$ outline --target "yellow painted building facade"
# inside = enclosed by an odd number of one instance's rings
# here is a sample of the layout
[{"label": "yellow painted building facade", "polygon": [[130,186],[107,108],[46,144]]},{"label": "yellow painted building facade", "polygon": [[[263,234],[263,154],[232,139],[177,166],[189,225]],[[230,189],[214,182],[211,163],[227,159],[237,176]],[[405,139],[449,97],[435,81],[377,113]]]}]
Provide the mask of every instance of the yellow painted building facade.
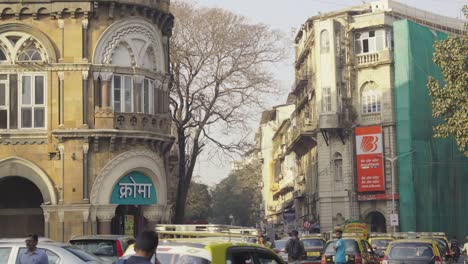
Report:
[{"label": "yellow painted building facade", "polygon": [[169,96],[168,87],[170,80],[168,46],[174,18],[169,12],[169,0],[153,1],[18,1],[6,1],[0,3],[0,221],[2,227],[0,237],[22,236],[32,231],[59,241],[65,241],[74,236],[86,234],[135,233],[145,228],[151,228],[157,223],[170,221],[174,181],[170,176],[170,164],[168,152],[174,140],[170,133]]}]

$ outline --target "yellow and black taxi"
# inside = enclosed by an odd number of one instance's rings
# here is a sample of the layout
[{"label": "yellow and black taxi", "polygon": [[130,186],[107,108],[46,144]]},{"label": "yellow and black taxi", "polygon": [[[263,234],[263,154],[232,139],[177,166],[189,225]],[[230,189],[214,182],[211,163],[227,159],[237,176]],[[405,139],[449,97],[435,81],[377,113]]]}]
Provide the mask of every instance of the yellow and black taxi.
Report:
[{"label": "yellow and black taxi", "polygon": [[421,233],[416,233],[418,238],[429,239],[434,239],[437,244],[441,256],[444,261],[444,262],[449,264],[453,263],[454,252],[452,252],[448,238],[447,238],[445,233],[441,232],[419,232]]},{"label": "yellow and black taxi", "polygon": [[[165,264],[260,264],[269,263],[286,264],[280,257],[270,249],[256,244],[252,244],[241,242],[232,242],[226,241],[220,238],[213,239],[203,238],[185,239],[164,240],[160,242],[157,249],[156,256],[160,263]],[[134,254],[134,248],[130,246],[123,258],[125,259]],[[154,255],[151,263],[155,263]]]},{"label": "yellow and black taxi", "polygon": [[[371,246],[367,240],[362,236],[358,234],[349,234],[343,233],[343,238],[345,245],[346,263],[351,264],[378,264],[379,261]],[[335,258],[334,260],[335,252],[334,245],[337,240],[334,239],[327,242],[325,246],[324,252],[321,259],[321,264],[335,263]]]},{"label": "yellow and black taxi", "polygon": [[382,264],[443,264],[443,258],[441,255],[436,241],[432,239],[417,238],[415,239],[399,239],[394,241],[390,243],[385,254]]},{"label": "yellow and black taxi", "polygon": [[304,245],[305,252],[305,256],[303,261],[301,262],[304,264],[315,263],[317,263],[321,262],[321,256],[323,252],[326,242],[326,241],[322,236],[321,234],[304,234],[300,238]]},{"label": "yellow and black taxi", "polygon": [[391,242],[395,240],[392,236],[391,234],[385,233],[371,233],[368,240],[370,245],[371,245],[375,253],[378,257],[380,262],[382,260],[385,254],[385,252],[388,246]]}]

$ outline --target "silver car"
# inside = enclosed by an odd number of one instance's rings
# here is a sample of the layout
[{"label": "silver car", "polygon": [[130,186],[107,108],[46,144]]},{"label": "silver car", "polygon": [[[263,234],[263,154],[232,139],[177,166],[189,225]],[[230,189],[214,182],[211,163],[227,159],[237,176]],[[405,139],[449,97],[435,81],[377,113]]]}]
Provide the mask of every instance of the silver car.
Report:
[{"label": "silver car", "polygon": [[[51,242],[42,242],[39,240],[38,248],[45,251],[48,257],[49,264],[89,264],[106,263],[94,256],[89,254],[78,248],[74,246],[67,244]],[[23,238],[23,242],[8,242],[5,240],[0,241],[0,264],[14,264],[18,263],[19,255],[24,253],[27,249]]]}]

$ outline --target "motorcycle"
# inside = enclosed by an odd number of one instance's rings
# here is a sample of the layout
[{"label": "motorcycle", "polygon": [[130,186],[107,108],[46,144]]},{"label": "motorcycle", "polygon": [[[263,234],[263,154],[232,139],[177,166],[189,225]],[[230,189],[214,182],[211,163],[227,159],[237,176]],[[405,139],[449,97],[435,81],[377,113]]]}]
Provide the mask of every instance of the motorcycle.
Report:
[{"label": "motorcycle", "polygon": [[[461,254],[461,252],[458,241],[456,240],[452,240],[451,243],[451,250],[453,253],[453,259],[455,263],[457,263],[459,258]],[[466,260],[465,258],[465,262],[466,264]]]}]

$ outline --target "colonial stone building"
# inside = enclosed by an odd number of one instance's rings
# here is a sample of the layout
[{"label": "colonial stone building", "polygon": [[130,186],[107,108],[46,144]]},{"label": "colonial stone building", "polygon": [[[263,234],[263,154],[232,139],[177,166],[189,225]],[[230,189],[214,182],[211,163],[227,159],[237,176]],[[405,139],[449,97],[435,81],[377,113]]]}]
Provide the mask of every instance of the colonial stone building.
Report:
[{"label": "colonial stone building", "polygon": [[[389,231],[391,227],[391,214],[398,215],[398,172],[393,182],[391,162],[386,161],[404,153],[398,153],[396,145],[395,88],[394,45],[393,22],[405,19],[421,24],[434,31],[459,34],[463,26],[463,21],[434,14],[389,0],[381,0],[311,17],[302,26],[296,36],[295,80],[287,103],[294,103],[294,109],[289,117],[284,118],[269,134],[271,144],[264,137],[259,143],[262,149],[269,150],[271,165],[264,164],[264,174],[269,174],[264,185],[272,199],[265,199],[265,216],[282,215],[276,218],[276,224],[286,225],[284,218],[292,212],[295,222],[293,226],[311,231],[329,232],[349,218],[364,220],[372,231]],[[366,131],[373,139],[367,145],[375,146],[370,151],[372,155],[371,163],[357,162],[362,153],[362,131]],[[367,175],[369,169],[376,169]]]},{"label": "colonial stone building", "polygon": [[0,237],[22,236],[29,232],[35,232],[58,241],[65,241],[73,236],[87,234],[134,234],[145,228],[151,228],[157,223],[170,221],[174,181],[170,176],[170,163],[168,152],[174,140],[171,134],[168,87],[170,80],[168,47],[174,18],[169,11],[169,0],[151,1],[50,1],[8,0],[0,2],[0,226]]}]

